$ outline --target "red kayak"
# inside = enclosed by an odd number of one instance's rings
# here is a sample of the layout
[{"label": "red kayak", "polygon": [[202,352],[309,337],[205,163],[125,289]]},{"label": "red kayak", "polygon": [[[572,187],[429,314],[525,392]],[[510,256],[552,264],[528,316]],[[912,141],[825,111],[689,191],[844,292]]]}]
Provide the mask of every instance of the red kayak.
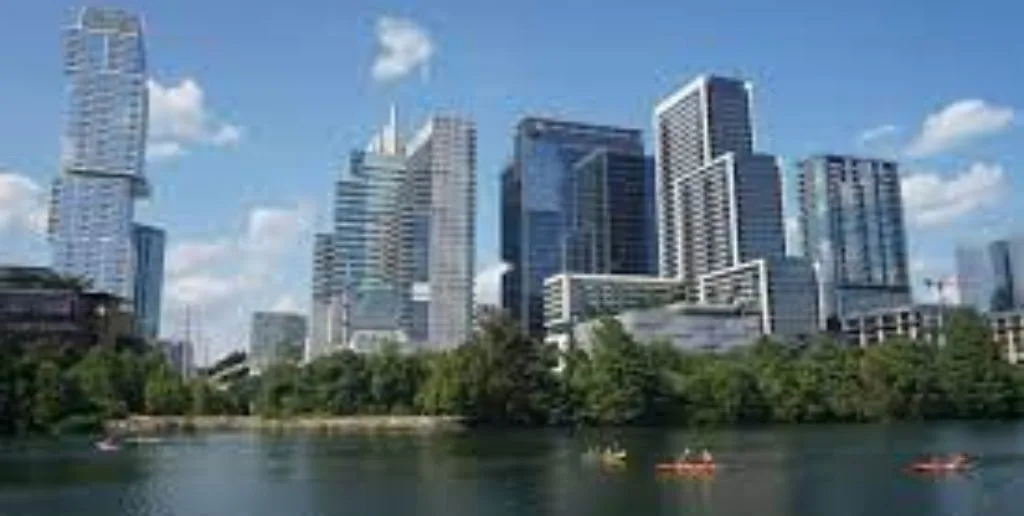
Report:
[{"label": "red kayak", "polygon": [[715,472],[717,465],[713,463],[697,462],[677,462],[656,463],[656,470],[661,472],[680,473],[695,473],[706,474]]},{"label": "red kayak", "polygon": [[951,461],[942,461],[938,462],[917,462],[910,465],[909,468],[912,471],[922,473],[939,473],[964,471],[971,468],[971,464],[967,462]]}]

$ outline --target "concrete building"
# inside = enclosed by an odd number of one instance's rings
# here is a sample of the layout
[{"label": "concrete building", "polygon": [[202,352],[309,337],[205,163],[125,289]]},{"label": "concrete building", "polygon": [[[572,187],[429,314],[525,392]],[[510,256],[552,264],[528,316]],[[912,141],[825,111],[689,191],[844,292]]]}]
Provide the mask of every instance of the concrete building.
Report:
[{"label": "concrete building", "polygon": [[252,322],[250,332],[250,360],[255,369],[262,369],[273,363],[286,360],[301,358],[307,335],[307,322],[305,317],[298,314],[279,312],[255,312],[252,317]]},{"label": "concrete building", "polygon": [[848,341],[862,347],[878,344],[894,338],[902,338],[917,342],[944,344],[945,314],[947,308],[936,304],[916,304],[899,307],[890,307],[848,316],[841,321],[841,329]]},{"label": "concrete building", "polygon": [[164,257],[166,236],[164,230],[154,227],[135,223],[133,230],[134,283],[133,310],[139,335],[151,341],[155,341],[159,335],[160,325],[162,291],[164,275]]},{"label": "concrete building", "polygon": [[763,332],[790,339],[801,340],[814,335],[817,325],[817,286],[813,270],[805,260],[791,257],[751,260],[729,268],[723,269],[701,276],[698,283],[699,298],[702,303],[719,304],[731,304],[738,303],[761,315]]},{"label": "concrete building", "polygon": [[[737,156],[743,156],[753,153],[754,135],[751,123],[751,87],[749,83],[736,79],[704,75],[687,84],[658,103],[654,110],[655,172],[657,199],[658,256],[660,275],[667,277],[685,277],[680,252],[688,251],[678,239],[685,219],[677,210],[679,198],[675,188],[681,178],[703,168],[716,159],[731,153]],[[728,205],[728,198],[721,201]]]},{"label": "concrete building", "polygon": [[1021,363],[1024,359],[1024,310],[991,313],[987,315],[995,342],[1003,349],[1007,360],[1013,364]]},{"label": "concrete building", "polygon": [[133,221],[135,199],[149,195],[149,188],[143,172],[147,131],[147,77],[142,19],[123,10],[90,7],[75,11],[73,21],[63,30],[64,72],[67,82],[67,111],[62,140],[61,175],[53,184],[49,222],[53,266],[60,274],[89,280],[92,289],[132,302],[135,292]]},{"label": "concrete building", "polygon": [[161,351],[172,368],[176,372],[184,379],[189,379],[194,377],[196,373],[195,358],[195,352],[193,344],[186,340],[161,340],[159,346]]},{"label": "concrete building", "polygon": [[[475,276],[476,126],[468,119],[450,116],[433,116],[427,122],[409,142],[407,156],[408,169],[413,181],[411,197],[417,201],[408,233],[412,246],[413,279],[417,280],[412,287],[413,300],[426,305],[426,344],[433,348],[457,347],[470,337],[473,326],[473,284]],[[421,319],[410,313],[414,321]]]},{"label": "concrete building", "polygon": [[[614,316],[634,339],[642,343],[666,342],[679,349],[688,351],[721,352],[753,344],[762,336],[762,324],[760,314],[746,310],[742,305],[723,305],[677,303],[651,308],[628,310]],[[571,335],[567,326],[548,334],[546,341],[564,350],[574,346],[586,350],[592,346],[595,331],[602,319],[593,319],[573,325]]]},{"label": "concrete building", "polygon": [[832,155],[813,156],[799,163],[800,231],[803,245],[802,254],[815,268],[820,286],[819,297],[822,328],[838,326],[839,321],[851,314],[907,305],[911,300],[906,236],[898,165],[891,161]]},{"label": "concrete building", "polygon": [[[613,230],[601,217],[610,203],[600,196],[610,193],[613,198],[643,195],[635,189],[644,182],[642,134],[638,130],[526,116],[516,127],[512,163],[503,171],[501,191],[501,257],[511,267],[502,280],[502,307],[533,336],[544,335],[544,279],[562,272],[609,273],[633,273],[638,260],[628,253],[615,251],[625,249],[625,243],[616,243],[611,231],[618,231],[619,224],[627,226],[636,222],[636,214],[624,212]],[[643,252],[647,246],[640,246],[634,252]]]},{"label": "concrete building", "polygon": [[632,309],[660,306],[693,298],[692,292],[687,292],[687,284],[675,279],[650,276],[599,274],[561,273],[546,279],[544,304],[545,312],[544,325],[547,333],[556,332],[565,325],[579,323],[604,316],[610,316]]}]

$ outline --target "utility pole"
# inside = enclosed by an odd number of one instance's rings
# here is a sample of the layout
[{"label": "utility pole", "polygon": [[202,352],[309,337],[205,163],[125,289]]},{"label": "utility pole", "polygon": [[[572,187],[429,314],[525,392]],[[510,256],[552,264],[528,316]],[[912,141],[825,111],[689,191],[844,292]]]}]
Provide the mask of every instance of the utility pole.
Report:
[{"label": "utility pole", "polygon": [[943,293],[946,287],[950,285],[950,281],[942,278],[925,278],[924,283],[926,287],[935,291],[937,296],[939,310],[938,317],[938,326],[936,330],[936,338],[935,342],[939,345],[944,345],[946,340],[944,336],[945,328],[945,298]]}]

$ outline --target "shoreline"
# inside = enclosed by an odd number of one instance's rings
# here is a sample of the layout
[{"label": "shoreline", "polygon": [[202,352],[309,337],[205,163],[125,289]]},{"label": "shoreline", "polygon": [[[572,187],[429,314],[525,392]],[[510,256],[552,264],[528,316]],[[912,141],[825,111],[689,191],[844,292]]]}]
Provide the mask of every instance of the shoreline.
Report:
[{"label": "shoreline", "polygon": [[103,426],[106,431],[123,435],[143,435],[192,431],[205,432],[268,431],[302,431],[332,433],[405,432],[418,433],[444,433],[459,432],[466,429],[464,418],[455,416],[349,416],[327,417],[294,417],[275,419],[256,416],[155,416],[133,415],[126,418],[106,421]]}]

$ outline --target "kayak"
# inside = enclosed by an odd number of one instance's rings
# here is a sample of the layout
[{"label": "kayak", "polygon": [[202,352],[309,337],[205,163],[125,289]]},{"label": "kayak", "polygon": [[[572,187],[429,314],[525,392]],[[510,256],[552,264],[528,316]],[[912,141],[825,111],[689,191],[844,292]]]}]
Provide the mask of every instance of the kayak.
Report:
[{"label": "kayak", "polygon": [[112,452],[117,451],[121,448],[116,444],[104,441],[100,441],[95,443],[95,447],[100,451],[107,452]]},{"label": "kayak", "polygon": [[690,473],[712,473],[717,470],[717,465],[714,463],[692,462],[668,462],[664,463],[658,463],[655,470],[665,472]]},{"label": "kayak", "polygon": [[970,463],[942,463],[920,462],[911,465],[909,469],[916,472],[949,472],[962,471],[970,468]]}]

